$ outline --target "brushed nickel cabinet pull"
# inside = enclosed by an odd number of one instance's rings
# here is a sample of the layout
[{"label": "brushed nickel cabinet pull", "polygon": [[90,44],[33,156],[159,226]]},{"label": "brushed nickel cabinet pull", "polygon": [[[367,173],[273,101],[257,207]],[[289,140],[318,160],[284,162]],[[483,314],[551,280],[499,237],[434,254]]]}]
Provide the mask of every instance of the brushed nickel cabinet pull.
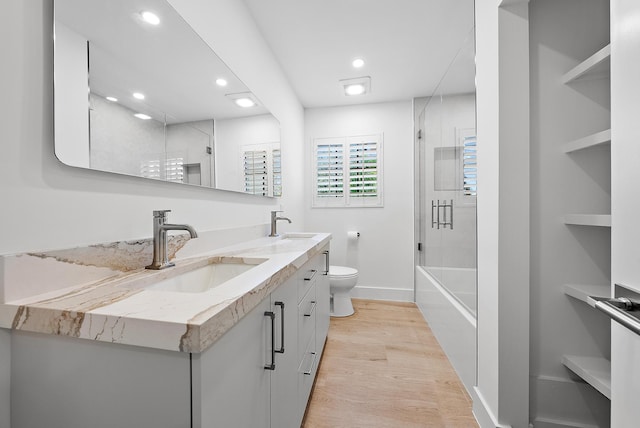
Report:
[{"label": "brushed nickel cabinet pull", "polygon": [[264,366],[265,370],[275,370],[275,317],[275,313],[270,311],[265,311],[263,316],[267,316],[271,318],[271,363]]},{"label": "brushed nickel cabinet pull", "polygon": [[273,303],[277,306],[280,306],[281,314],[281,345],[280,349],[275,350],[275,352],[284,354],[285,350],[284,346],[285,336],[285,324],[284,320],[285,312],[285,306],[284,302],[275,301],[277,302]]}]

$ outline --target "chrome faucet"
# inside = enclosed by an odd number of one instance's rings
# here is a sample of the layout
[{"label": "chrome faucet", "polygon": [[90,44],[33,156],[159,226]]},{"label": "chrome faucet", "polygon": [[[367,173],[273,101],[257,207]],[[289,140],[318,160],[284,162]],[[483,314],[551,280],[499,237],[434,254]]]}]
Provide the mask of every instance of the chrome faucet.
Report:
[{"label": "chrome faucet", "polygon": [[282,212],[284,211],[271,211],[271,230],[270,237],[274,237],[279,236],[276,231],[276,225],[277,221],[281,220],[285,220],[289,223],[291,223],[291,219],[284,217],[279,217],[278,218],[277,213]]},{"label": "chrome faucet", "polygon": [[167,243],[167,231],[172,230],[187,230],[192,238],[197,238],[197,234],[194,228],[188,225],[171,224],[165,223],[167,219],[167,213],[172,211],[170,210],[158,210],[153,212],[153,263],[145,268],[148,269],[158,270],[167,268],[176,265],[168,260]]}]

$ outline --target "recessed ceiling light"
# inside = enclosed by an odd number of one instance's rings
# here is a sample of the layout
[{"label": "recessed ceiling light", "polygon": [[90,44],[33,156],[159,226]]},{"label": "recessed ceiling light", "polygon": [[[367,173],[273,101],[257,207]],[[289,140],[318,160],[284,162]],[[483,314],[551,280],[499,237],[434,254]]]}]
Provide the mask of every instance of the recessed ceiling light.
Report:
[{"label": "recessed ceiling light", "polygon": [[159,17],[155,14],[149,11],[142,11],[140,15],[143,21],[155,26],[155,25],[159,25],[160,21]]},{"label": "recessed ceiling light", "polygon": [[226,80],[222,78],[218,78],[216,81],[216,83],[217,85],[222,87],[227,86],[228,83],[227,80]]},{"label": "recessed ceiling light", "polygon": [[358,77],[360,78],[348,79],[340,80],[339,82],[341,85],[346,96],[351,96],[362,95],[370,92],[371,88],[370,84],[371,80],[370,76]]},{"label": "recessed ceiling light", "polygon": [[365,63],[363,59],[359,58],[357,58],[352,61],[352,66],[355,68],[359,68],[363,67]]},{"label": "recessed ceiling light", "polygon": [[119,100],[116,98],[111,96],[107,96],[106,99],[107,100],[112,102],[116,102]]},{"label": "recessed ceiling light", "polygon": [[141,93],[137,92],[135,92],[134,94],[133,92],[133,97],[139,100],[143,100],[145,99],[145,95]]},{"label": "recessed ceiling light", "polygon": [[133,115],[138,118],[143,120],[147,120],[151,119],[151,117],[145,114],[139,113]]}]

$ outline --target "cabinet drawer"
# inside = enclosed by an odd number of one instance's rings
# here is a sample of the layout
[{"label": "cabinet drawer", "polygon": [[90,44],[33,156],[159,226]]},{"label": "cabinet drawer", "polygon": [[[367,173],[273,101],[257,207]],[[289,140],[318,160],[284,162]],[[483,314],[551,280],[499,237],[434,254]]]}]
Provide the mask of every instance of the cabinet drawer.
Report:
[{"label": "cabinet drawer", "polygon": [[308,291],[298,306],[298,330],[299,358],[301,358],[305,350],[310,339],[315,337],[316,317],[317,304],[316,295],[316,289],[314,284]]},{"label": "cabinet drawer", "polygon": [[317,279],[322,273],[318,268],[318,264],[316,260],[311,261],[306,263],[300,270],[299,275],[298,302],[301,302],[308,292],[310,288],[314,285]]},{"label": "cabinet drawer", "polygon": [[313,337],[307,345],[301,359],[300,365],[298,371],[298,395],[299,399],[298,408],[302,414],[299,415],[301,419],[305,412],[308,401],[317,371],[320,356],[316,353],[315,344],[315,340]]}]

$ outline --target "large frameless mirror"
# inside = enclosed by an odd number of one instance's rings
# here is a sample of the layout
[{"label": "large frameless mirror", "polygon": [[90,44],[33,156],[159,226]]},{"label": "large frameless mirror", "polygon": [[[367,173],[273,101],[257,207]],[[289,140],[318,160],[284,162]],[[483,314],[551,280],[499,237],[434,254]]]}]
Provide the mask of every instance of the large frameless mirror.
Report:
[{"label": "large frameless mirror", "polygon": [[55,126],[55,154],[66,165],[121,174],[267,196],[281,196],[280,128],[277,120],[165,0],[55,0],[54,36]]}]

